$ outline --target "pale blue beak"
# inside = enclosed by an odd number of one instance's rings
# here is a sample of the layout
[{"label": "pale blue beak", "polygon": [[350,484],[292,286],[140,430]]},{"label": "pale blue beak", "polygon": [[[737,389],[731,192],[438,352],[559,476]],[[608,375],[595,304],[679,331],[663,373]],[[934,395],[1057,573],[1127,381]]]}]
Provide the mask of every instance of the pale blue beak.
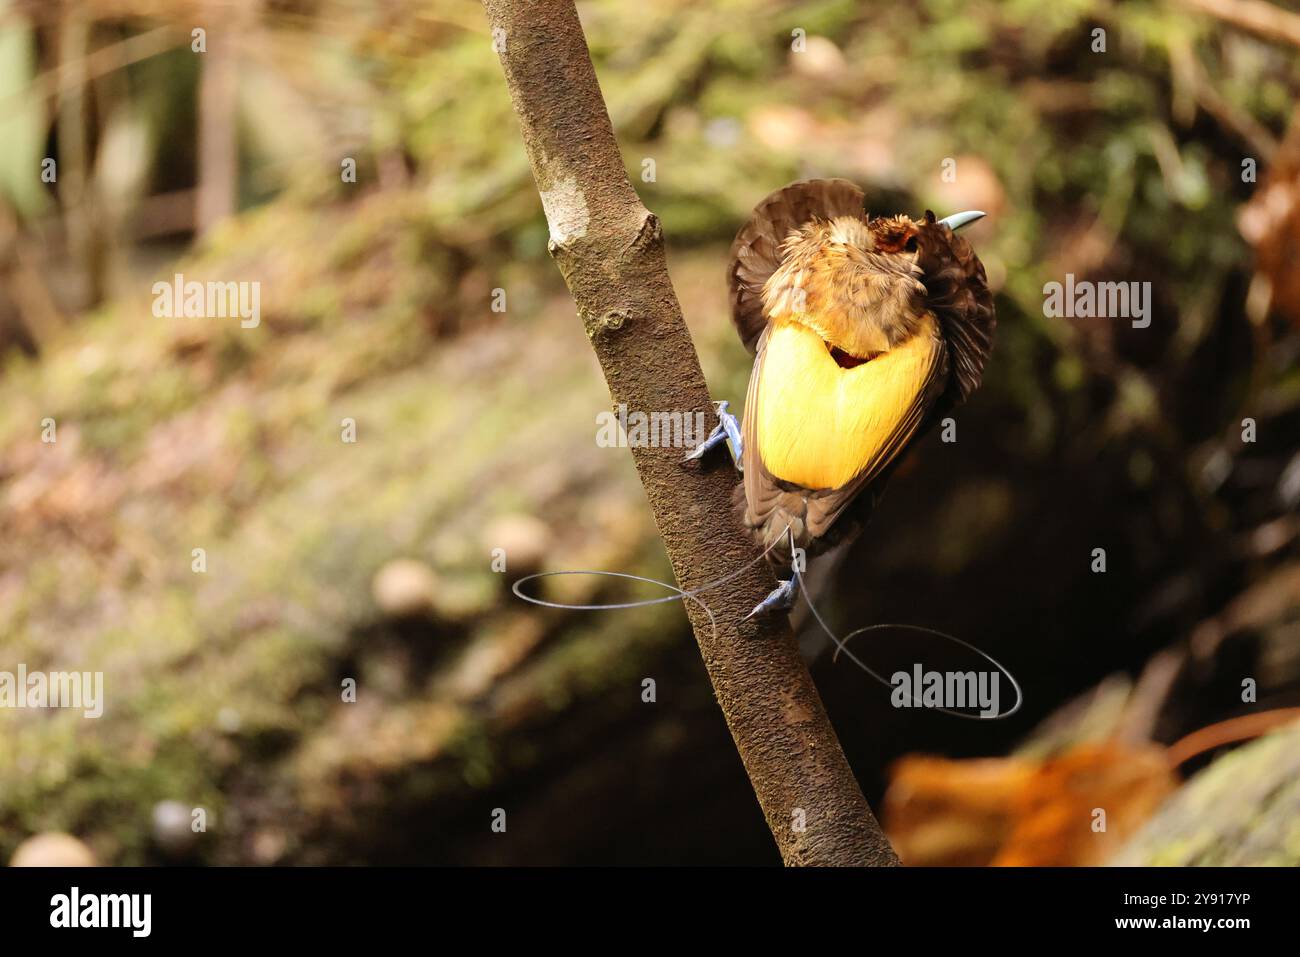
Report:
[{"label": "pale blue beak", "polygon": [[982,218],[986,215],[983,211],[966,211],[952,215],[938,221],[941,225],[946,225],[951,229],[955,231]]}]

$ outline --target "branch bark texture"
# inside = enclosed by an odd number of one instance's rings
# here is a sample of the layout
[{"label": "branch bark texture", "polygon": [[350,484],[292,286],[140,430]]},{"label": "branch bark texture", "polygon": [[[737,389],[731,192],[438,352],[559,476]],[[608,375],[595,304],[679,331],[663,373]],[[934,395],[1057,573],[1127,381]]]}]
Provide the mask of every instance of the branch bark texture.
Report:
[{"label": "branch bark texture", "polygon": [[[713,421],[710,397],[666,267],[660,222],[641,203],[628,178],[572,0],[483,0],[550,229],[550,249],[573,296],[614,401],[634,411],[703,412]],[[790,865],[891,865],[899,863],[856,782],[784,616],[746,622],[740,620],[776,584],[765,561],[703,598],[716,618],[716,635],[707,613],[693,601],[684,602],[712,685],[783,861]],[[703,468],[683,468],[681,448],[635,448],[634,461],[679,584],[687,591],[721,578],[752,561],[758,553],[733,516],[731,495],[736,479],[725,454],[712,455]]]}]

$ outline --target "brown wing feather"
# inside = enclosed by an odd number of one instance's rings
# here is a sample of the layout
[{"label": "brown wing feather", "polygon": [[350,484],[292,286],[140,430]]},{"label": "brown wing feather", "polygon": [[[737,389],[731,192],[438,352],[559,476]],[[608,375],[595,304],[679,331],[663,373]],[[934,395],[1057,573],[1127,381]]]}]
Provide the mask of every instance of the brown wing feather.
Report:
[{"label": "brown wing feather", "polygon": [[757,420],[758,394],[766,352],[767,331],[764,327],[757,341],[755,358],[748,386],[742,423],[744,512],[745,525],[756,531],[763,545],[771,544],[772,538],[780,534],[787,523],[781,522],[768,530],[772,519],[782,508],[783,502],[790,493],[782,488],[763,464],[758,449]]},{"label": "brown wing feather", "polygon": [[864,192],[851,182],[841,179],[819,179],[793,183],[770,194],[758,204],[735,238],[729,256],[727,273],[733,322],[745,347],[753,352],[767,321],[763,312],[762,293],[763,285],[780,264],[782,245],[791,231],[814,219],[828,219],[840,216],[865,216],[863,209]]},{"label": "brown wing feather", "polygon": [[920,252],[918,262],[923,272],[927,303],[939,319],[951,357],[951,381],[943,396],[944,404],[950,406],[964,402],[980,385],[983,369],[991,351],[996,322],[992,294],[988,286],[984,268],[968,241],[945,226],[935,222],[933,213],[928,211],[918,235]]}]

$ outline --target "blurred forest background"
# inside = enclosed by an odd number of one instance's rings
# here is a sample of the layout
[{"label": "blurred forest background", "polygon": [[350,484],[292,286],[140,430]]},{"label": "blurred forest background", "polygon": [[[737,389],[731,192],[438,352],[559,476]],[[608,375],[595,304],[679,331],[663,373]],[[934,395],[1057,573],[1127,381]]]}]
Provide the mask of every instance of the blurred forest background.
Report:
[{"label": "blurred forest background", "polygon": [[[596,568],[669,576],[628,452],[593,441],[608,393],[546,245],[547,230],[482,10],[470,0],[0,1],[0,669],[104,671],[106,714],[0,709],[0,861],[36,834],[69,833],[83,843],[27,843],[27,855],[85,853],[102,863],[775,863],[778,859],[677,605],[596,614],[539,610],[510,596],[510,581],[533,570]],[[1003,662],[1024,687],[1025,707],[1008,721],[975,722],[891,709],[888,692],[846,662],[820,658],[813,671],[857,774],[907,863],[1300,863],[1300,730],[1283,727],[1300,704],[1300,60],[1300,13],[1261,0],[922,0],[916,3],[601,2],[578,5],[631,178],[667,232],[670,268],[714,395],[741,405],[749,364],[727,320],[723,268],[729,239],[757,200],[795,178],[842,175],[864,186],[876,212],[987,210],[970,234],[997,293],[998,339],[982,391],[959,414],[958,442],[923,441],[822,599],[842,633],[876,621],[928,626],[964,638]],[[1152,324],[1044,318],[1043,284],[1075,278],[1152,282]],[[262,321],[154,318],[151,286],[179,271],[188,279],[260,282]],[[657,596],[599,578],[547,579],[546,597],[578,603]],[[854,647],[884,670],[909,652],[897,634]],[[193,807],[208,811],[207,833],[189,830]],[[508,811],[508,833],[491,832],[492,809]],[[642,678],[656,678],[657,702],[641,701]],[[491,549],[505,548],[508,573],[492,571]]]}]

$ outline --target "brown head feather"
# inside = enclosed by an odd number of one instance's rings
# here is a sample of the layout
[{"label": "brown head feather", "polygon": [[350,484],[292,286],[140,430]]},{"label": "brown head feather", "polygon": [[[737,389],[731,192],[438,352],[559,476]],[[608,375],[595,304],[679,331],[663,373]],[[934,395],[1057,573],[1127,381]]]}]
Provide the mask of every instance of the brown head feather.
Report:
[{"label": "brown head feather", "polygon": [[745,347],[753,354],[758,339],[766,325],[762,295],[764,285],[783,259],[782,246],[793,231],[814,220],[828,220],[842,215],[865,219],[863,204],[864,194],[856,185],[844,179],[820,179],[797,182],[771,193],[759,203],[734,240],[728,260],[727,275],[733,322]]}]

